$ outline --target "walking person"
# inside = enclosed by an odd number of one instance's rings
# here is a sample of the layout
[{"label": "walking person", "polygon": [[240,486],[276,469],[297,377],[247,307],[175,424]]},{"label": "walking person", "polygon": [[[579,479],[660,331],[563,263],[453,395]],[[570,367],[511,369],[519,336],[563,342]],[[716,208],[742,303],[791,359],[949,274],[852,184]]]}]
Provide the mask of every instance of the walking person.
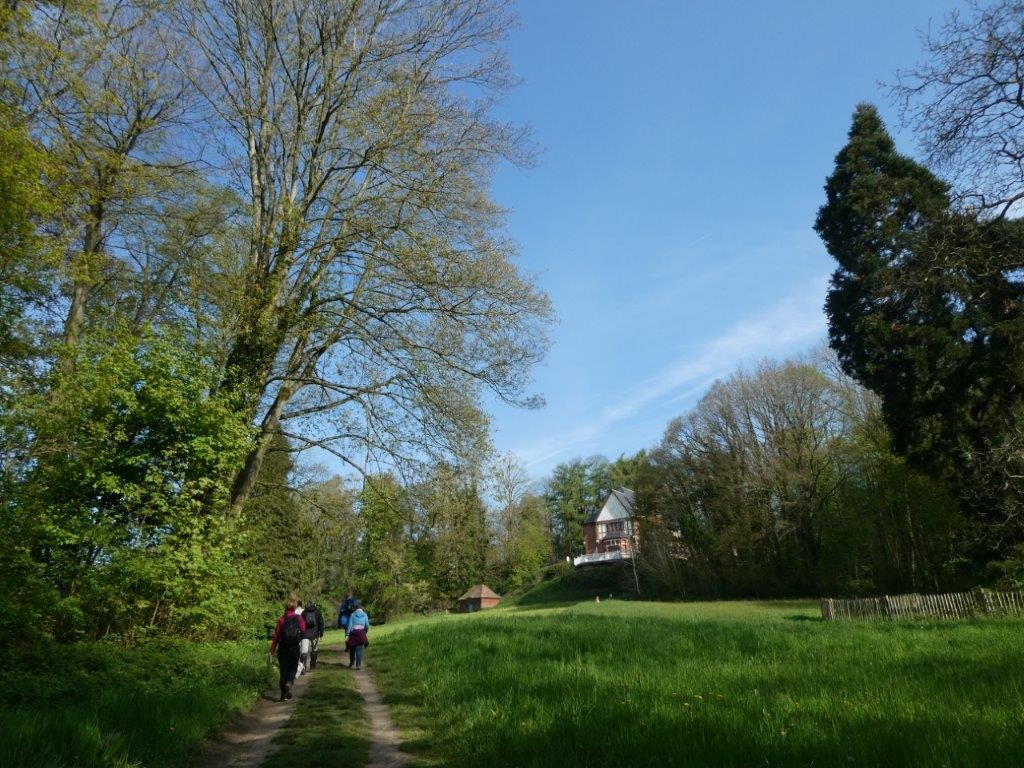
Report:
[{"label": "walking person", "polygon": [[292,689],[296,676],[299,661],[300,641],[307,628],[301,614],[296,611],[297,601],[290,598],[285,604],[285,613],[277,619],[276,626],[271,641],[269,654],[272,658],[276,649],[280,672],[279,682],[281,702],[292,698]]},{"label": "walking person", "polygon": [[323,634],[318,619],[318,612],[314,603],[306,601],[303,616],[306,627],[300,643],[299,675],[311,671],[314,665],[315,654],[319,636]]},{"label": "walking person", "polygon": [[[306,670],[310,644],[306,638],[306,631],[304,630],[300,638],[299,649],[299,661],[297,667],[297,676],[301,676]],[[296,613],[303,617],[303,622],[308,626],[308,619],[304,614],[304,606],[301,601],[297,601],[296,608]]]},{"label": "walking person", "polygon": [[339,608],[338,621],[338,627],[346,631],[347,635],[347,623],[349,618],[354,611],[357,601],[353,593],[350,589]]},{"label": "walking person", "polygon": [[349,668],[361,669],[364,648],[369,646],[367,633],[370,626],[370,621],[368,616],[356,599],[354,612],[349,616],[346,629],[346,645],[349,650],[350,663]]}]

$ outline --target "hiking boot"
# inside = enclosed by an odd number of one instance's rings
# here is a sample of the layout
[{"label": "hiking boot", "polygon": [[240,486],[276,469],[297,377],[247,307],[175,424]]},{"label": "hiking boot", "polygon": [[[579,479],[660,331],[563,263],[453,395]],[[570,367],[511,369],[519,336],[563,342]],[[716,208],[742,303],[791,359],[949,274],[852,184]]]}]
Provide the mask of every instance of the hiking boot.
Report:
[{"label": "hiking boot", "polygon": [[292,686],[289,682],[285,687],[284,692],[284,698],[288,700],[292,700]]}]

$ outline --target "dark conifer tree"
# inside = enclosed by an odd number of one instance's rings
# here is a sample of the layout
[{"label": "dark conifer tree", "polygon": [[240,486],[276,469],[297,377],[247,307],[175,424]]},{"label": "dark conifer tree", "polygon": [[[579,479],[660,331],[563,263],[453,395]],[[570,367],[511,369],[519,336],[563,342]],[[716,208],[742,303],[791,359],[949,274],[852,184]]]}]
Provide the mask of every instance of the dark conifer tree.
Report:
[{"label": "dark conifer tree", "polygon": [[951,210],[948,186],[923,166],[899,154],[873,106],[860,105],[855,112],[848,143],[837,155],[835,169],[826,184],[827,202],[819,211],[815,228],[837,263],[826,302],[831,344],[846,371],[881,397],[885,417],[897,449],[917,464],[951,484],[977,519],[987,522],[980,559],[1000,554],[1021,535],[1020,527],[1012,524],[1021,510],[1021,490],[1014,480],[1019,464],[1021,403],[1024,396],[1024,283],[1021,279],[1022,226],[1014,221],[978,221],[969,213]]}]

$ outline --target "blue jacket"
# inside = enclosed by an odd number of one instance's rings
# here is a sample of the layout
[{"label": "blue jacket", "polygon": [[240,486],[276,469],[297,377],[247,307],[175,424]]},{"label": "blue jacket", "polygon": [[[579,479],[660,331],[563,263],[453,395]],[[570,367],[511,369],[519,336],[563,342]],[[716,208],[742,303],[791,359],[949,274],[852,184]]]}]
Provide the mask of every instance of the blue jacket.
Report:
[{"label": "blue jacket", "polygon": [[346,628],[346,633],[351,633],[354,627],[360,624],[367,629],[370,627],[370,621],[368,616],[361,607],[349,616]]}]

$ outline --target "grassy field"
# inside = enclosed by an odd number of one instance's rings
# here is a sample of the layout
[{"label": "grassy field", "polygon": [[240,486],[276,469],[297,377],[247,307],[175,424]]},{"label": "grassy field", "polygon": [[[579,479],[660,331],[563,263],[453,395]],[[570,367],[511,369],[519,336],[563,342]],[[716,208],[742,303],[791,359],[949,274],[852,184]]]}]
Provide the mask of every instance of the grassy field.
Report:
[{"label": "grassy field", "polygon": [[201,644],[179,641],[142,643],[128,651],[113,643],[87,643],[65,646],[50,644],[35,646],[31,653],[17,656],[5,663],[0,679],[4,694],[0,707],[0,765],[9,768],[116,768],[177,766],[187,763],[203,734],[252,703],[261,687],[275,686],[276,672],[265,662],[266,642]]},{"label": "grassy field", "polygon": [[1024,620],[1006,620],[963,623],[825,623],[813,603],[759,603],[660,604],[608,601],[542,609],[528,600],[518,608],[392,624],[374,630],[370,661],[395,719],[421,764],[460,766],[827,766],[1020,766],[1024,754]]}]

